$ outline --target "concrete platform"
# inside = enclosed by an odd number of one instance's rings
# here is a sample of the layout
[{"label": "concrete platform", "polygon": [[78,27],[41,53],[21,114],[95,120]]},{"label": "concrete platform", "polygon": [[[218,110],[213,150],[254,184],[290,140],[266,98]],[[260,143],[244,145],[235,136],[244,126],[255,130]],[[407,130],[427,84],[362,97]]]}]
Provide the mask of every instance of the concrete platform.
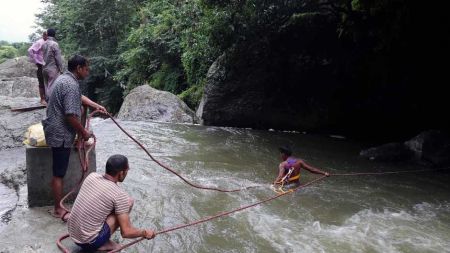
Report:
[{"label": "concrete platform", "polygon": [[[53,205],[53,197],[51,189],[52,169],[52,152],[50,147],[38,147],[26,146],[26,167],[27,175],[28,197],[28,203],[29,207],[49,206]],[[72,148],[67,172],[64,178],[64,195],[77,185],[82,175],[81,167],[78,152],[76,148]],[[89,169],[88,174],[96,171],[96,161],[95,148],[89,152]],[[69,202],[74,200],[77,194],[72,194],[68,200]]]}]

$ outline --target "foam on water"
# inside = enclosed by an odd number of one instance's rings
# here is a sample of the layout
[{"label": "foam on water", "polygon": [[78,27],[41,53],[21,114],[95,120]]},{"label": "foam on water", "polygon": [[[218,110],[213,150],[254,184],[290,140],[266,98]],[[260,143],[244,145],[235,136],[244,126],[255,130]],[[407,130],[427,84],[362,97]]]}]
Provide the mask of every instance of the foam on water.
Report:
[{"label": "foam on water", "polygon": [[365,209],[353,215],[338,226],[322,223],[306,214],[307,219],[290,220],[272,213],[260,212],[265,209],[258,210],[258,214],[249,216],[250,222],[260,237],[271,242],[278,252],[343,252],[347,249],[351,252],[448,252],[450,245],[448,238],[449,225],[435,219],[436,215],[449,217],[450,213],[449,203],[435,204],[425,202],[416,204],[409,209],[400,211],[384,209],[380,210]]}]

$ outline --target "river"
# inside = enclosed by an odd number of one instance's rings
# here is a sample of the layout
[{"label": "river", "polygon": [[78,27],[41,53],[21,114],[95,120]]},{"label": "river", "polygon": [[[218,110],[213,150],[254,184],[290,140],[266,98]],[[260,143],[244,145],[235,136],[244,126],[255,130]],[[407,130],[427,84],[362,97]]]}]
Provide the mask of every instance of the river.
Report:
[{"label": "river", "polygon": [[[125,252],[228,252],[421,252],[449,252],[450,246],[450,174],[446,172],[412,173],[371,176],[338,177],[332,176],[317,183],[269,202],[223,217],[197,225],[159,235],[153,240],[141,242],[128,248]],[[331,173],[360,172],[375,172],[424,169],[416,165],[380,163],[363,159],[358,155],[360,150],[369,146],[357,142],[325,136],[296,133],[144,122],[119,121],[121,125],[146,146],[154,157],[175,170],[194,183],[224,189],[233,189],[251,186],[258,187],[234,193],[224,193],[197,189],[188,185],[171,173],[156,164],[110,120],[94,119],[91,125],[98,140],[96,148],[98,171],[102,173],[107,159],[111,155],[119,153],[129,157],[130,170],[122,186],[136,201],[131,216],[134,226],[161,230],[190,222],[257,202],[275,195],[269,186],[276,176],[279,159],[278,147],[287,144],[292,145],[296,155],[313,165]],[[65,229],[56,222],[43,233],[50,236],[45,246],[36,246],[36,252],[60,252],[53,243],[55,237]],[[18,197],[5,187],[0,190],[11,199],[1,199],[0,206],[10,206]],[[36,221],[24,218],[13,226],[34,227]],[[303,170],[301,179],[304,184],[319,176]],[[48,216],[38,209],[33,212],[20,211],[19,218],[29,215]],[[113,238],[123,243],[117,232]],[[2,157],[14,160],[9,154]]]},{"label": "river", "polygon": [[[159,235],[154,240],[142,242],[131,248],[140,252],[356,252],[450,252],[450,200],[449,173],[413,173],[375,176],[329,177],[319,183],[253,208],[195,226]],[[412,170],[421,168],[413,165],[383,164],[362,159],[357,155],[364,145],[345,140],[308,134],[242,129],[125,121],[121,123],[131,134],[144,144],[155,157],[195,183],[225,189],[233,189],[254,185],[261,187],[234,193],[224,193],[201,190],[191,187],[155,163],[109,120],[96,120],[93,125],[97,138],[97,168],[102,171],[107,158],[116,153],[124,154],[129,158],[130,170],[123,186],[136,201],[132,216],[133,223],[137,226],[161,230],[257,202],[275,194],[268,186],[276,176],[279,159],[278,146],[286,144],[293,145],[295,154],[315,166],[332,173]],[[303,171],[302,182],[307,182],[319,176]]]}]

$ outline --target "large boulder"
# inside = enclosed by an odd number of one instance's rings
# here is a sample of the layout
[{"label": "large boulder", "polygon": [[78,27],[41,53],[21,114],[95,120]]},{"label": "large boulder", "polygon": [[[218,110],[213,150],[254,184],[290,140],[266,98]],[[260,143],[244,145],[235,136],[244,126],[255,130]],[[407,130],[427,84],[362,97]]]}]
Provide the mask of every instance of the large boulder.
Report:
[{"label": "large boulder", "polygon": [[10,59],[0,64],[0,77],[21,77],[25,76],[30,77],[36,77],[36,72],[37,68],[35,64],[29,62],[28,57],[24,56],[20,57],[19,57],[12,59]]},{"label": "large boulder", "polygon": [[0,146],[0,150],[8,148],[12,148],[22,146],[22,142],[24,139],[24,134],[29,126],[40,122],[45,116],[45,109],[36,110],[25,112],[12,112],[10,108],[23,107],[27,107],[31,105],[35,105],[39,104],[39,97],[33,98],[17,97],[13,98],[5,96],[0,96],[0,140],[1,138]]},{"label": "large boulder", "polygon": [[[334,89],[334,77],[330,74],[328,57],[326,52],[329,48],[321,46],[324,42],[330,40],[335,33],[322,32],[329,30],[328,20],[323,16],[319,14],[304,17],[305,21],[291,26],[283,27],[276,36],[256,41],[245,41],[236,44],[219,57],[210,67],[207,74],[203,97],[197,109],[197,116],[201,118],[204,125],[247,127],[263,129],[269,128],[287,130],[311,130],[321,128],[329,124],[330,118],[330,106],[327,101]],[[292,26],[297,26],[296,31],[291,30]],[[319,47],[322,53],[317,53]]]},{"label": "large boulder", "polygon": [[38,82],[36,77],[31,77],[23,76],[21,77],[0,77],[0,96],[17,97],[37,97],[39,93]]},{"label": "large boulder", "polygon": [[169,92],[157,90],[147,85],[142,85],[132,90],[126,97],[121,107],[117,117],[124,120],[149,121],[153,121],[175,123],[197,123],[198,121],[193,111],[181,100],[175,95]]},{"label": "large boulder", "polygon": [[31,125],[39,122],[45,117],[45,110],[37,110],[25,112],[12,112],[10,108],[27,107],[39,104],[39,97],[38,84],[36,76],[36,66],[28,62],[27,57],[21,57],[8,60],[0,65],[0,140],[0,150],[13,147],[22,146],[23,136],[27,128]]}]

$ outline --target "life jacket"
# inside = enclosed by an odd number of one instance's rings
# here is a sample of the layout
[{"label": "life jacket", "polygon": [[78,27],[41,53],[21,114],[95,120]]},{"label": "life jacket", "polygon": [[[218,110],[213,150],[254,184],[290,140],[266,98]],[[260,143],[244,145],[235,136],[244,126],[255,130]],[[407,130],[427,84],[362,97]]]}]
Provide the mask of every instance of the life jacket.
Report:
[{"label": "life jacket", "polygon": [[285,175],[282,180],[283,181],[286,183],[292,182],[300,179],[300,172],[298,175],[292,176],[291,175],[294,171],[294,165],[297,161],[297,159],[293,158],[289,158],[287,159],[287,163],[285,166]]}]

